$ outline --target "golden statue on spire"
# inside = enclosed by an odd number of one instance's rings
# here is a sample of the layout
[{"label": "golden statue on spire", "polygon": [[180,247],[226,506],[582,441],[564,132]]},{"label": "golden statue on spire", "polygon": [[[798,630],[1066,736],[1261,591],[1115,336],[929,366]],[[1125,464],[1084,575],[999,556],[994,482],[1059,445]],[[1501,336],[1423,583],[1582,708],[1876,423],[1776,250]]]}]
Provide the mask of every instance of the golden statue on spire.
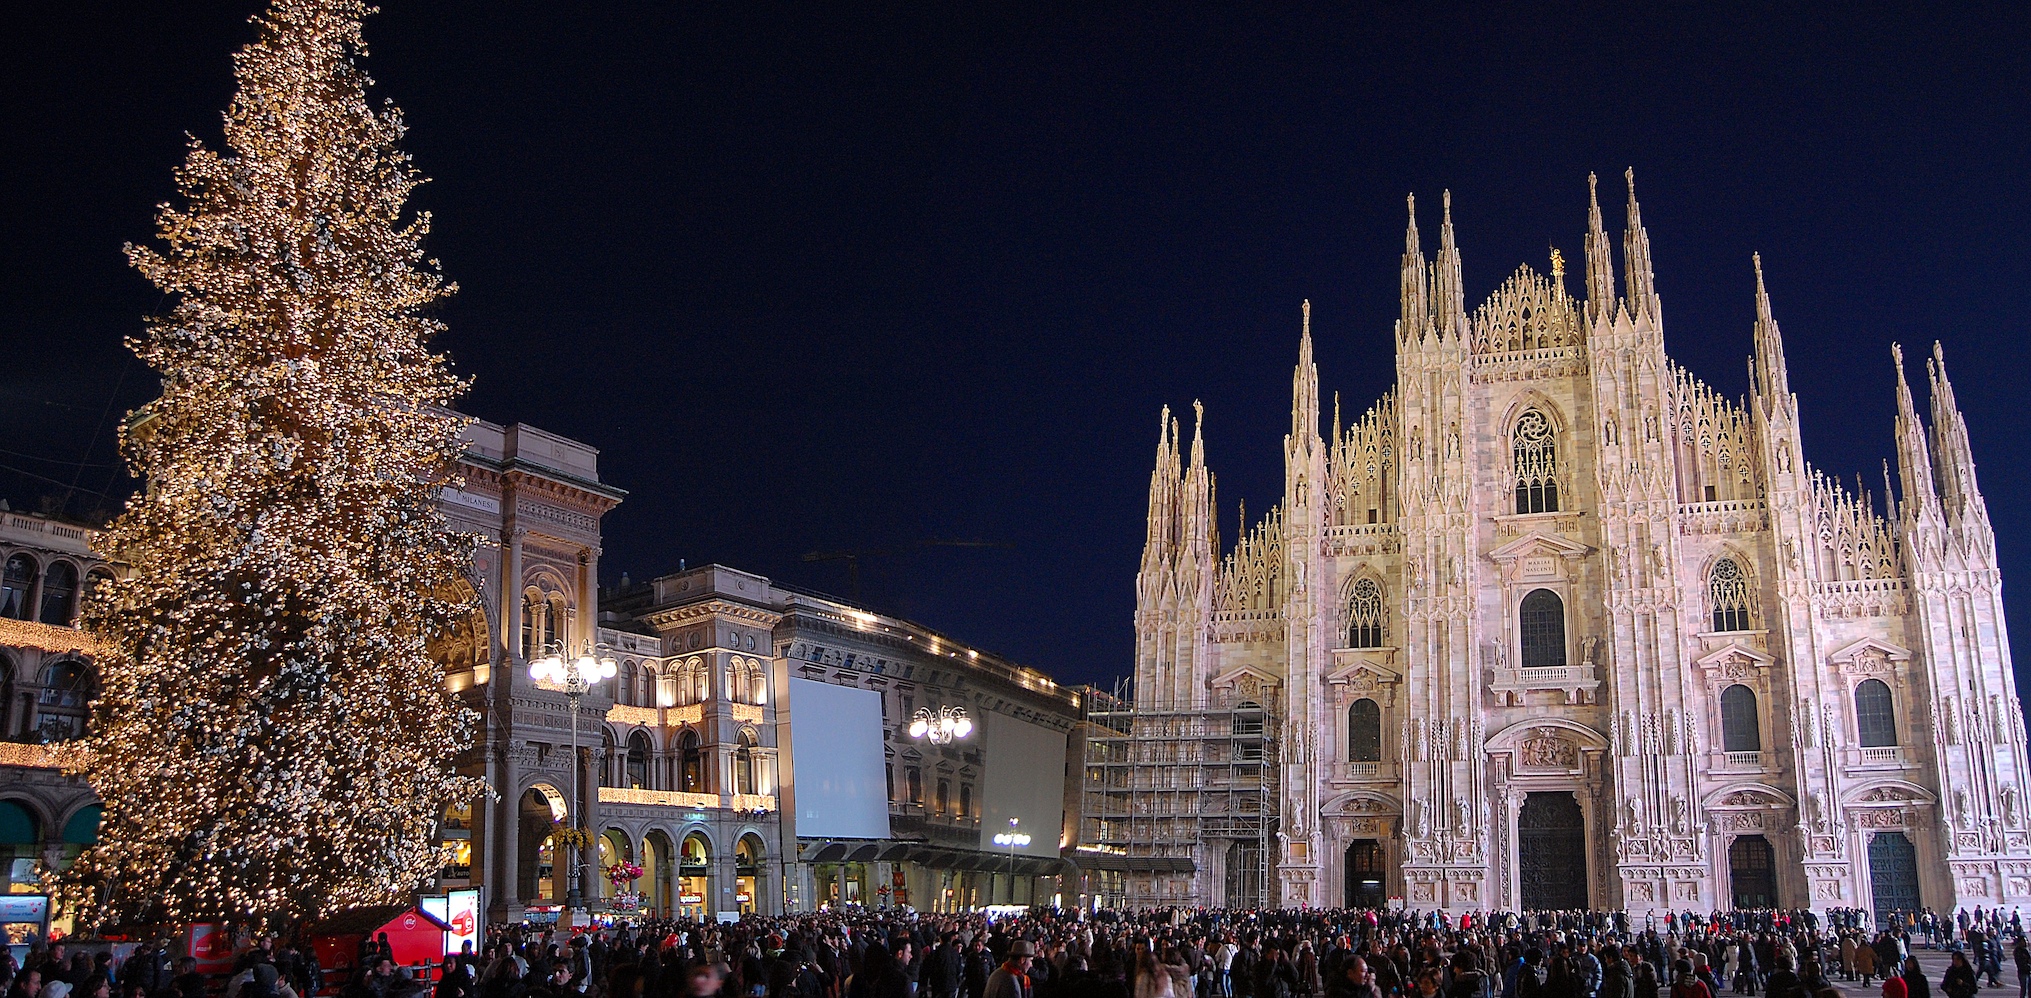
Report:
[{"label": "golden statue on spire", "polygon": [[1564,260],[1562,254],[1556,246],[1550,248],[1550,260],[1551,272],[1555,283],[1562,288],[1564,273]]}]

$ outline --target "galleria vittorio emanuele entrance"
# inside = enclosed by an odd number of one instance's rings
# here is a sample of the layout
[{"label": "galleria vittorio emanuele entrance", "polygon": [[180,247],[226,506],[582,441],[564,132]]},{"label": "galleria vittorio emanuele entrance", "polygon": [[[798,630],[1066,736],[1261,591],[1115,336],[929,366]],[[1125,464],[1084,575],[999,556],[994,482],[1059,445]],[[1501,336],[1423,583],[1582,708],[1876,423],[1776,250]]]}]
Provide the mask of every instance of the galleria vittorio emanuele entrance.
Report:
[{"label": "galleria vittorio emanuele entrance", "polygon": [[1570,792],[1529,792],[1517,818],[1518,873],[1522,905],[1523,910],[1577,909],[1589,907],[1584,818],[1578,802]]}]

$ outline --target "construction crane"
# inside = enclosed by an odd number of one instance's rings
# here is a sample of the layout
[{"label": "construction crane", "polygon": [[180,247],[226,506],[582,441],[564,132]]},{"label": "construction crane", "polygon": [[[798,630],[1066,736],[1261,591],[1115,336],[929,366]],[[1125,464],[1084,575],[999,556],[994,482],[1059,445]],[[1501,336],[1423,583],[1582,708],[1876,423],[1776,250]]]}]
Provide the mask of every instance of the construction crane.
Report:
[{"label": "construction crane", "polygon": [[848,565],[850,598],[856,604],[861,603],[860,574],[860,559],[872,557],[891,557],[921,549],[937,547],[1015,549],[1013,544],[991,541],[951,539],[928,539],[891,548],[826,551],[814,551],[803,554],[801,561],[808,563],[845,561]]}]

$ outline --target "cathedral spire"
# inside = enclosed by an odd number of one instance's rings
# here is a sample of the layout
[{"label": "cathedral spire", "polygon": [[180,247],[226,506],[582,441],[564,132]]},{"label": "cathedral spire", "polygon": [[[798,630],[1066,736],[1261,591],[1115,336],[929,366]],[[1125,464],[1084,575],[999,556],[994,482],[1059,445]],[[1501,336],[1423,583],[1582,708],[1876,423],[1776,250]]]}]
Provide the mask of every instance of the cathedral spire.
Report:
[{"label": "cathedral spire", "polygon": [[1217,559],[1217,508],[1214,504],[1212,475],[1206,466],[1203,434],[1204,406],[1198,399],[1193,404],[1195,416],[1194,435],[1190,451],[1189,465],[1181,476],[1182,490],[1180,534],[1181,565],[1190,564],[1188,569],[1203,572]]},{"label": "cathedral spire", "polygon": [[1586,288],[1589,317],[1597,320],[1612,315],[1616,297],[1613,272],[1612,249],[1605,231],[1598,196],[1596,176],[1591,171],[1588,177],[1589,191],[1589,228],[1585,243],[1586,269]]},{"label": "cathedral spire", "polygon": [[1310,328],[1310,304],[1307,298],[1301,305],[1302,327],[1299,357],[1293,380],[1292,443],[1301,446],[1318,437],[1319,400],[1317,371],[1313,356],[1313,346]]},{"label": "cathedral spire", "polygon": [[1195,414],[1195,430],[1190,455],[1190,466],[1194,469],[1204,468],[1203,413],[1204,413],[1202,401],[1195,399],[1193,406]]},{"label": "cathedral spire", "polygon": [[1641,220],[1640,209],[1635,193],[1633,167],[1624,171],[1629,193],[1624,244],[1628,304],[1632,312],[1639,315],[1648,313],[1655,319],[1657,309],[1649,241]]},{"label": "cathedral spire", "polygon": [[1985,530],[1987,525],[1986,509],[1977,484],[1974,464],[1964,416],[1958,408],[1953,387],[1946,373],[1942,345],[1935,340],[1932,356],[1927,362],[1931,404],[1933,451],[1942,508],[1956,529],[1979,524]]},{"label": "cathedral spire", "polygon": [[1759,254],[1751,254],[1756,283],[1755,298],[1756,316],[1754,330],[1755,368],[1756,372],[1755,389],[1767,407],[1783,407],[1789,397],[1788,373],[1781,334],[1772,313]]},{"label": "cathedral spire", "polygon": [[1156,584],[1162,567],[1170,562],[1173,549],[1178,477],[1174,456],[1176,452],[1170,408],[1165,404],[1160,414],[1160,431],[1156,457],[1151,479],[1147,518],[1146,544],[1143,559],[1143,582]]},{"label": "cathedral spire", "polygon": [[1901,345],[1893,343],[1891,348],[1896,370],[1896,392],[1897,414],[1895,418],[1896,451],[1899,479],[1906,517],[1923,519],[1936,514],[1937,504],[1930,451],[1922,421],[1916,412],[1912,394],[1907,381]]},{"label": "cathedral spire", "polygon": [[1406,237],[1406,247],[1401,266],[1401,309],[1399,329],[1399,339],[1414,342],[1422,338],[1429,322],[1430,310],[1427,262],[1422,255],[1415,213],[1415,194],[1407,195],[1409,215]]},{"label": "cathedral spire", "polygon": [[1440,249],[1434,270],[1433,295],[1437,312],[1437,325],[1442,334],[1464,338],[1466,327],[1460,260],[1450,213],[1450,190],[1442,192],[1443,212]]}]

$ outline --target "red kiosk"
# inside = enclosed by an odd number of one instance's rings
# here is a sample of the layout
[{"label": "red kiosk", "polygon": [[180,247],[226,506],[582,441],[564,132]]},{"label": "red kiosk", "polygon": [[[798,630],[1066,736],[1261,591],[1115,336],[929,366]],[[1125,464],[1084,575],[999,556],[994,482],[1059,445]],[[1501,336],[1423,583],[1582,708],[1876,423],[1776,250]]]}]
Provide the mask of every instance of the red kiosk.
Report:
[{"label": "red kiosk", "polygon": [[325,969],[327,990],[334,990],[351,980],[362,944],[386,933],[398,967],[424,968],[417,976],[420,981],[434,980],[440,973],[450,926],[413,905],[397,905],[349,909],[317,921],[309,928],[319,963]]}]

